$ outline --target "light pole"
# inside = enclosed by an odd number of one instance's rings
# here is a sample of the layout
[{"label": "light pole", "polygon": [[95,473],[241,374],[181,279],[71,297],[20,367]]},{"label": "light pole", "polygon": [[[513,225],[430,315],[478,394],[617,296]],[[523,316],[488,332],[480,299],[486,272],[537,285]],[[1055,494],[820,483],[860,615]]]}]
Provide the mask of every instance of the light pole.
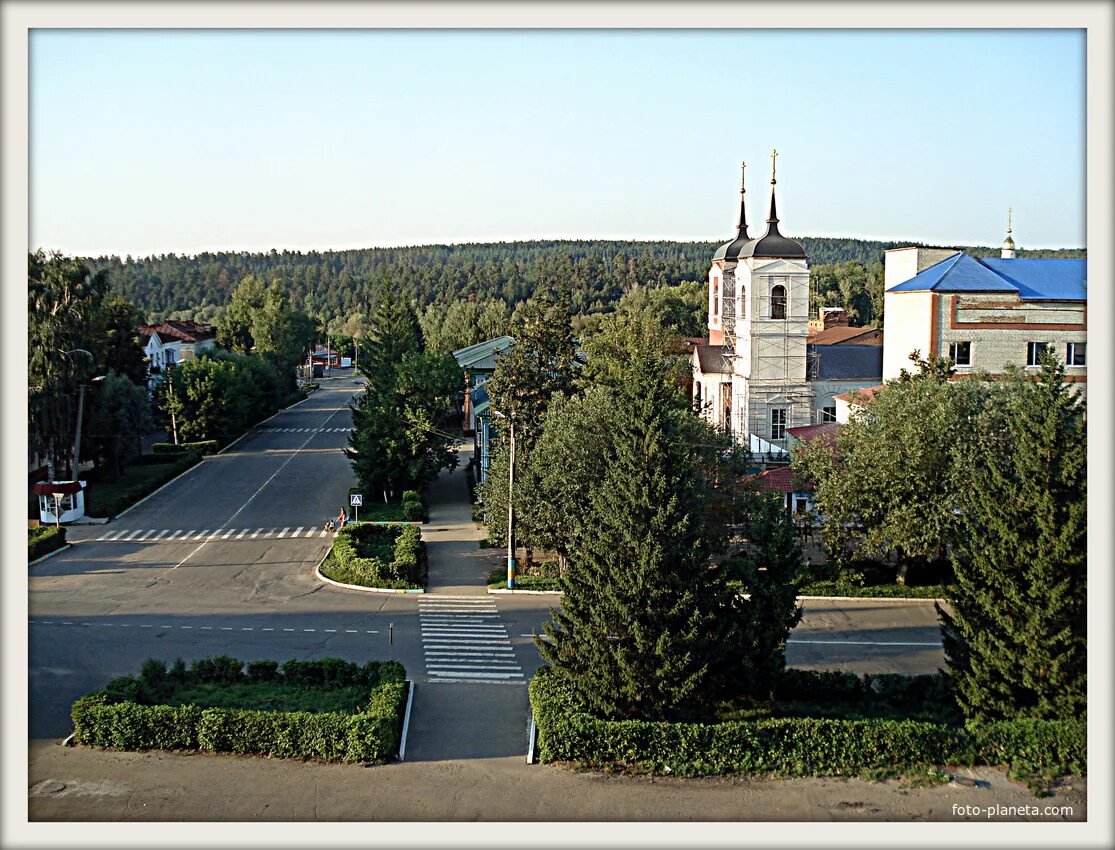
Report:
[{"label": "light pole", "polygon": [[516,570],[516,564],[514,554],[513,517],[513,497],[515,458],[515,442],[513,414],[509,416],[495,411],[495,415],[508,420],[510,440],[509,463],[508,516],[508,528],[507,532],[508,542],[507,565],[507,589],[514,589]]},{"label": "light pole", "polygon": [[[79,403],[78,407],[75,438],[73,454],[72,467],[73,480],[77,480],[79,472],[81,436],[84,400],[86,388],[86,383],[79,384]],[[105,380],[105,376],[98,376],[91,379],[92,384]]]}]

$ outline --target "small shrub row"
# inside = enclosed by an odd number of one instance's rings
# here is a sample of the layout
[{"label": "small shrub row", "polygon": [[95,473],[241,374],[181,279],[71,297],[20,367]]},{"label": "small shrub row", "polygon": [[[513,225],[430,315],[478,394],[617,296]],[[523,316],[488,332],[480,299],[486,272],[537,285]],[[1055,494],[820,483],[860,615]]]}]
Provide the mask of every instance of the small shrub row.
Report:
[{"label": "small shrub row", "polygon": [[321,568],[323,574],[334,581],[371,587],[394,588],[408,588],[425,587],[427,564],[425,545],[421,540],[420,530],[416,526],[393,523],[386,524],[356,523],[341,529],[335,537],[331,551]]},{"label": "small shrub row", "polygon": [[[544,574],[517,574],[515,578],[515,589],[526,590],[551,591],[561,591],[560,579],[556,575]],[[506,567],[492,569],[488,576],[488,586],[506,588]]]},{"label": "small shrub row", "polygon": [[528,689],[538,732],[541,761],[571,761],[587,767],[625,766],[677,775],[772,774],[785,776],[846,775],[873,768],[911,769],[927,765],[1003,764],[1047,775],[1083,773],[1086,765],[1086,721],[1025,720],[959,724],[883,719],[839,719],[804,717],[730,721],[718,723],[673,723],[632,720],[612,721],[600,719],[586,712],[574,693],[547,668],[541,668]]},{"label": "small shrub row", "polygon": [[154,455],[174,455],[193,451],[203,455],[214,454],[218,449],[220,443],[216,440],[203,440],[176,444],[169,442],[160,442],[152,444],[151,449]]},{"label": "small shrub row", "polygon": [[[405,672],[397,662],[370,662],[362,667],[336,658],[305,662],[251,662],[247,674],[242,673],[243,662],[226,657],[196,660],[187,671],[180,660],[169,671],[164,663],[149,659],[139,677],[116,678],[104,689],[78,699],[70,710],[77,743],[131,750],[162,749],[191,749],[354,762],[379,762],[397,753],[406,698]],[[196,705],[175,706],[143,702],[148,690],[161,691],[196,684],[206,676],[206,681],[233,684],[236,680],[268,682],[280,679],[309,688],[331,689],[363,682],[370,687],[366,707],[357,713],[296,711],[286,712],[231,708],[206,708]]]},{"label": "small shrub row", "polygon": [[28,529],[28,562],[32,561],[66,545],[66,528],[53,525],[43,525]]}]

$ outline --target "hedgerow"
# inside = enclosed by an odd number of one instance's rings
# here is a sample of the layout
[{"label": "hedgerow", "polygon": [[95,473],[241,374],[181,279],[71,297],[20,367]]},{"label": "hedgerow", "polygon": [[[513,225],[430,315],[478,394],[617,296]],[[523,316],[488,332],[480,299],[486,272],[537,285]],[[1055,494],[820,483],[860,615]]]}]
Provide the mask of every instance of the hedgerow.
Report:
[{"label": "hedgerow", "polygon": [[[349,762],[381,762],[397,753],[406,698],[405,670],[396,662],[369,662],[362,666],[335,658],[316,661],[252,662],[246,675],[239,660],[225,656],[195,661],[188,670],[178,661],[169,671],[161,660],[148,660],[139,677],[126,676],[113,680],[102,690],[77,699],[71,709],[76,743],[130,750],[165,749],[203,750]],[[325,690],[362,685],[368,687],[366,705],[355,713],[298,711],[291,712],[162,704],[153,701],[201,684],[212,683],[241,687],[251,682],[277,682]]]},{"label": "hedgerow", "polygon": [[[1086,765],[1086,724],[1084,720],[1042,721],[1031,720],[957,724],[875,718],[843,719],[812,717],[786,717],[706,723],[675,723],[632,720],[612,721],[592,716],[569,687],[544,666],[534,676],[528,691],[538,730],[538,744],[541,761],[569,761],[588,767],[626,767],[673,775],[772,774],[784,776],[847,775],[874,768],[911,769],[928,765],[1006,764],[1017,770],[1052,775],[1083,772]],[[859,688],[854,675],[842,680],[838,673],[829,684],[834,690]]]},{"label": "hedgerow", "polygon": [[40,557],[66,545],[66,529],[60,526],[46,525],[41,525],[36,527],[28,529],[28,562],[33,561]]},{"label": "hedgerow", "polygon": [[415,526],[396,523],[381,524],[357,523],[343,527],[335,537],[330,554],[320,568],[323,575],[341,583],[384,588],[416,588],[425,586],[427,567],[425,545],[421,540],[420,530]]}]

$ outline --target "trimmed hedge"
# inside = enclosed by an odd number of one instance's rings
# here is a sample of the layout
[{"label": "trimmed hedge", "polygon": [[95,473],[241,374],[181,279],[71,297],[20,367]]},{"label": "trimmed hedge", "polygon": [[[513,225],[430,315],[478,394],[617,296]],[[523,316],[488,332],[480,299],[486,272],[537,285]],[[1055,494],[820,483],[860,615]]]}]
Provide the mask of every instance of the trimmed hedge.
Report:
[{"label": "trimmed hedge", "polygon": [[773,774],[785,776],[846,775],[873,768],[911,769],[927,765],[1009,764],[1016,769],[1047,774],[1084,773],[1086,762],[1086,722],[1082,720],[1051,721],[1047,720],[1001,721],[961,725],[888,719],[775,718],[703,724],[600,719],[586,712],[570,688],[545,667],[538,671],[530,684],[529,695],[538,730],[541,761],[571,761],[587,767],[621,766],[685,776],[725,774]]},{"label": "trimmed hedge", "polygon": [[[128,676],[112,681],[106,689],[79,698],[72,706],[71,713],[77,743],[129,750],[167,749],[212,751],[349,762],[381,762],[398,753],[402,716],[406,700],[405,670],[396,662],[370,662],[362,667],[335,658],[309,662],[290,661],[283,665],[281,675],[275,662],[253,662],[246,677],[239,671],[240,661],[224,658],[195,661],[190,673],[195,683],[208,675],[228,677],[234,672],[247,682],[253,667],[285,678],[288,674],[308,687],[329,688],[361,682],[371,683],[367,704],[360,713],[322,712],[287,712],[143,704],[146,682]],[[157,661],[153,667],[145,666],[144,677],[158,679],[158,666],[166,674],[165,665]]]},{"label": "trimmed hedge", "polygon": [[427,568],[426,550],[418,527],[397,523],[375,524],[362,522],[347,525],[338,532],[334,539],[331,551],[321,567],[322,574],[334,581],[370,587],[403,589],[425,587]]},{"label": "trimmed hedge", "polygon": [[419,492],[414,490],[408,490],[403,492],[402,497],[402,508],[403,518],[408,521],[427,522],[429,518],[428,511]]},{"label": "trimmed hedge", "polygon": [[33,561],[44,555],[61,548],[66,545],[66,528],[52,525],[42,525],[34,528],[28,528],[28,562]]},{"label": "trimmed hedge", "polygon": [[203,455],[213,454],[219,449],[219,442],[215,440],[201,440],[203,441],[185,442],[178,444],[162,442],[152,444],[151,449],[152,453],[157,455],[168,454],[182,454],[191,451],[195,451]]}]

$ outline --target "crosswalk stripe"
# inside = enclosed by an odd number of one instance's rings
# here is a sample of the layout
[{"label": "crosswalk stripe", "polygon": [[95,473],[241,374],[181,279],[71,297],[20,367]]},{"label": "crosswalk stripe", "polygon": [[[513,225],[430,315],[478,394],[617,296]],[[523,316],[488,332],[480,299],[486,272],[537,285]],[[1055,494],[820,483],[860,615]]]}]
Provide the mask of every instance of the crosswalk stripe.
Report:
[{"label": "crosswalk stripe", "polygon": [[256,530],[251,536],[253,539],[257,537],[263,530],[262,528],[257,528]]},{"label": "crosswalk stripe", "polygon": [[294,534],[290,535],[295,538],[297,538],[301,532],[302,532],[304,527],[300,526],[292,533]]},{"label": "crosswalk stripe", "polygon": [[282,532],[279,533],[278,538],[281,539],[286,535],[289,530],[289,527],[284,527],[286,528],[283,528]]},{"label": "crosswalk stripe", "polygon": [[477,661],[471,664],[454,662],[445,664],[437,663],[426,663],[427,670],[448,669],[475,670],[490,670],[500,672],[506,672],[512,670],[519,670],[523,669],[514,662],[508,661],[504,662],[498,661]]},{"label": "crosswalk stripe", "polygon": [[428,675],[435,676],[450,676],[460,678],[480,679],[493,678],[522,678],[524,673],[518,672],[509,672],[505,673],[497,672],[477,672],[461,670],[457,671],[428,670]]},{"label": "crosswalk stripe", "polygon": [[165,529],[160,531],[160,533],[153,539],[157,541],[169,533],[169,529]]},{"label": "crosswalk stripe", "polygon": [[230,529],[220,538],[223,540],[228,539],[235,531],[235,529]]},{"label": "crosswalk stripe", "polygon": [[179,536],[183,530],[179,529],[173,532],[168,538],[168,541],[173,540]]},{"label": "crosswalk stripe", "polygon": [[142,530],[136,530],[131,533],[128,537],[124,538],[126,540],[130,540],[135,537],[142,532],[140,531]]},{"label": "crosswalk stripe", "polygon": [[496,639],[456,638],[431,636],[424,639],[424,646],[431,647],[484,646],[510,646],[509,640],[505,639],[502,640]]},{"label": "crosswalk stripe", "polygon": [[323,527],[321,531],[319,536],[324,537],[327,533],[327,529]]},{"label": "crosswalk stripe", "polygon": [[236,537],[238,540],[242,538],[248,533],[249,529],[245,528],[244,530],[240,531],[240,532]]}]

